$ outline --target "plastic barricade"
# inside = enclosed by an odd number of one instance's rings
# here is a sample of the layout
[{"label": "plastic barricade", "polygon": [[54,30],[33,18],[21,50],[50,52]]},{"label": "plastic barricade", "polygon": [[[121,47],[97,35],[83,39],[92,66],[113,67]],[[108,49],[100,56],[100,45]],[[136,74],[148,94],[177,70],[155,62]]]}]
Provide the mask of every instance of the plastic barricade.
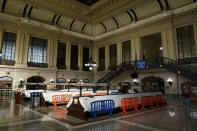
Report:
[{"label": "plastic barricade", "polygon": [[[83,93],[82,96],[91,96],[93,94],[89,93]],[[78,96],[80,96],[80,94],[75,95]]]},{"label": "plastic barricade", "polygon": [[31,94],[30,92],[31,103],[31,107],[33,108],[42,106],[41,105],[41,93],[39,92],[33,92]]},{"label": "plastic barricade", "polygon": [[95,95],[107,95],[107,93],[95,93]]},{"label": "plastic barricade", "polygon": [[141,105],[143,110],[145,110],[145,106],[150,106],[152,109],[154,106],[154,96],[144,96],[140,98],[140,102],[141,100],[140,105]]},{"label": "plastic barricade", "polygon": [[90,112],[93,116],[94,119],[97,119],[96,115],[98,114],[109,113],[110,116],[113,116],[112,113],[114,110],[114,101],[112,100],[99,100],[101,101],[97,101],[91,102],[91,112]]},{"label": "plastic barricade", "polygon": [[121,113],[125,114],[129,114],[125,111],[128,109],[130,109],[134,108],[135,110],[135,111],[139,112],[137,108],[138,106],[138,98],[136,97],[131,97],[129,98],[125,98],[121,99],[121,108],[123,112]]},{"label": "plastic barricade", "polygon": [[159,104],[166,105],[166,100],[165,95],[157,95],[156,97],[155,95],[155,100],[156,106],[159,106]]},{"label": "plastic barricade", "polygon": [[52,96],[52,104],[54,104],[54,108],[57,108],[57,104],[65,104],[69,103],[70,99],[71,99],[72,95],[56,95]]}]

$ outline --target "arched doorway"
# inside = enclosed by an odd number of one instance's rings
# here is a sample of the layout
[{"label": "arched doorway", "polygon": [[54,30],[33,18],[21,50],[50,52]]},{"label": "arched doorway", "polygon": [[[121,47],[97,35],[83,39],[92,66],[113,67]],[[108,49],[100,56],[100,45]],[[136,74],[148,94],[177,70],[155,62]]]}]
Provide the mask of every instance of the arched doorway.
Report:
[{"label": "arched doorway", "polygon": [[[27,83],[42,83],[46,80],[42,77],[40,76],[33,76],[27,79]],[[45,89],[46,85],[45,86],[43,85],[38,84],[36,85],[37,84],[33,85],[27,84],[26,87],[27,90],[34,90],[41,89]]]},{"label": "arched doorway", "polygon": [[12,89],[13,81],[13,79],[12,78],[7,76],[2,76],[4,77],[0,77],[0,89]]},{"label": "arched doorway", "polygon": [[146,77],[141,80],[143,84],[143,88],[144,92],[150,92],[161,91],[164,95],[165,93],[165,88],[164,79],[163,79],[159,77],[151,76],[147,76],[149,77]]},{"label": "arched doorway", "polygon": [[[57,78],[56,81],[56,83],[66,83],[66,80],[63,78]],[[56,85],[56,88],[59,89],[64,89],[65,88],[64,85]]]}]

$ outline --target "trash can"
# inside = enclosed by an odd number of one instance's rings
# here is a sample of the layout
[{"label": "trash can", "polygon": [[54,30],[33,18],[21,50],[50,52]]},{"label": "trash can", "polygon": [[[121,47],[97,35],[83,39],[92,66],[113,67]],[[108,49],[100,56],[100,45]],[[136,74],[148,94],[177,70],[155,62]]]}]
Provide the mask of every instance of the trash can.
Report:
[{"label": "trash can", "polygon": [[31,105],[29,105],[33,108],[40,107],[41,105],[41,93],[39,92],[32,92],[30,95],[31,101]]},{"label": "trash can", "polygon": [[21,92],[16,92],[15,95],[15,102],[16,104],[20,104],[20,102]]}]

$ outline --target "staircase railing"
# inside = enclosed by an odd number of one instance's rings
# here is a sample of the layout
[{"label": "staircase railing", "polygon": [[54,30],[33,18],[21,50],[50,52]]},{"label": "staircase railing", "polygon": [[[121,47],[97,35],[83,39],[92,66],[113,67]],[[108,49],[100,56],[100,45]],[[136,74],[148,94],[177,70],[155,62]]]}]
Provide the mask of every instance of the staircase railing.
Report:
[{"label": "staircase railing", "polygon": [[[197,67],[188,65],[183,63],[184,60],[180,60],[176,61],[165,57],[159,57],[161,58],[146,59],[145,61],[146,65],[146,69],[164,68],[167,70],[171,72],[177,73],[193,80],[197,81]],[[98,83],[105,83],[109,82],[119,75],[125,71],[132,70],[140,70],[138,69],[137,68],[137,61],[126,61],[128,62],[123,62],[119,65],[117,66],[116,70],[113,70],[109,72],[103,77],[96,82]],[[192,58],[192,62],[194,63],[195,62],[194,58]],[[190,59],[187,59],[187,64],[189,60]]]}]

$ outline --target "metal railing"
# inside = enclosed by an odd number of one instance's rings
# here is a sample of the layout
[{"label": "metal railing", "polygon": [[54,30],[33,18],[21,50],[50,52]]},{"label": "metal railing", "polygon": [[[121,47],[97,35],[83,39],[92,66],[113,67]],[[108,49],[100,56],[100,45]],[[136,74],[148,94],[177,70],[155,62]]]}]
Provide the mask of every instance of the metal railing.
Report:
[{"label": "metal railing", "polygon": [[[146,59],[145,61],[146,65],[145,69],[154,69],[163,68],[167,70],[172,72],[177,73],[179,72],[180,74],[193,80],[197,80],[197,68],[195,66],[191,66],[186,64],[183,64],[183,62],[179,62],[184,60],[180,60],[176,61],[165,57],[159,57],[161,58]],[[143,69],[137,69],[137,61],[126,61],[128,62],[123,62],[119,65],[118,65],[116,69],[109,72],[104,76],[100,79],[99,78],[98,83],[102,83],[109,82],[114,79],[114,78],[118,76],[125,71],[132,70],[145,70]],[[187,62],[189,65],[188,61],[196,62],[195,61],[196,58],[192,58],[192,60],[187,59]]]}]

